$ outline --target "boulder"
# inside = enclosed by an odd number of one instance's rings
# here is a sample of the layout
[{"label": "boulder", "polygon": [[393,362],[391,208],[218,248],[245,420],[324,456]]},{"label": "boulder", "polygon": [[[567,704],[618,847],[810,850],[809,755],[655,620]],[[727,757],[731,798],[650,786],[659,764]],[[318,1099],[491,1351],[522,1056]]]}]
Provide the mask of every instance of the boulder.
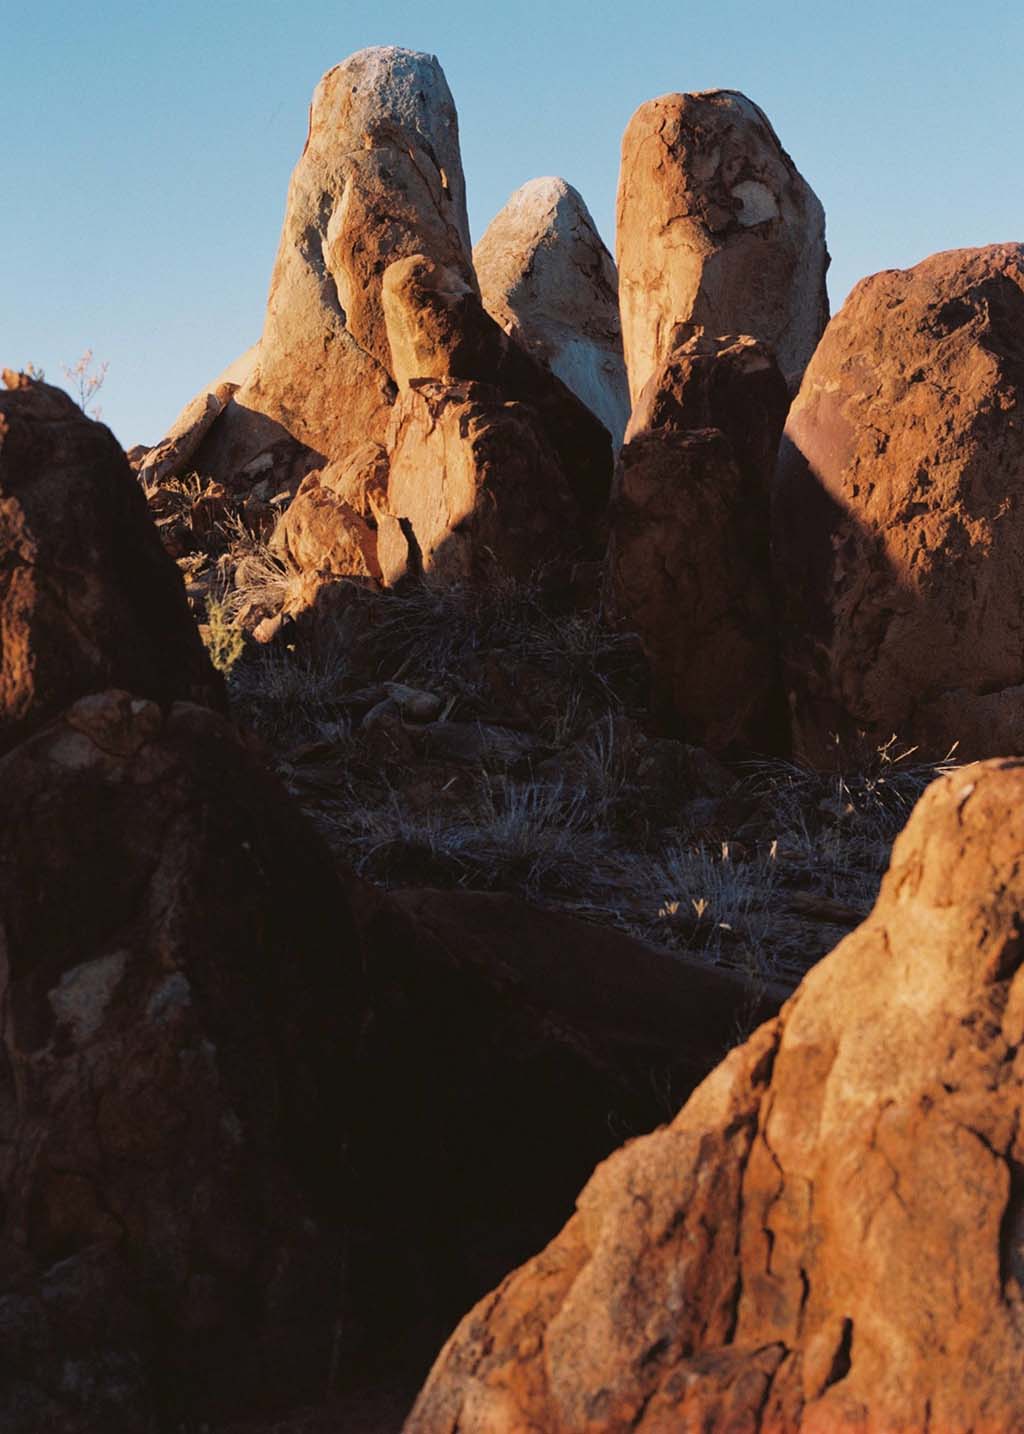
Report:
[{"label": "boulder", "polygon": [[345,460],[365,442],[382,442],[395,392],[379,292],[386,265],[404,254],[426,252],[459,272],[475,287],[455,105],[436,57],[388,45],[358,51],[324,75],[313,95],[305,146],[292,176],[260,343],[222,375],[238,386],[194,456],[195,466],[206,475],[244,486],[274,469],[280,487],[296,484],[306,472]]},{"label": "boulder", "polygon": [[389,433],[388,521],[380,523],[379,563],[389,584],[408,572],[420,572],[436,581],[483,580],[496,568],[525,579],[540,564],[570,555],[582,540],[578,515],[563,471],[530,406],[508,401],[491,385],[420,380],[400,396],[393,413]]},{"label": "boulder", "polygon": [[631,119],[624,135],[617,203],[617,251],[622,329],[632,402],[665,358],[676,324],[699,325],[712,334],[747,333],[771,346],[793,393],[827,322],[825,222],[822,206],[789,157],[761,109],[737,91],[715,90],[692,94],[669,94],[643,104]]},{"label": "boulder", "polygon": [[141,487],[109,430],[86,417],[68,395],[55,388],[7,374],[8,392],[0,392],[0,750],[5,750],[77,698],[117,682],[162,704],[183,697],[221,708],[225,702],[221,679],[211,666],[189,610],[180,572],[162,547],[148,514]]},{"label": "boulder", "polygon": [[306,145],[293,175],[256,368],[235,399],[282,424],[293,437],[332,460],[341,459],[361,442],[382,437],[393,392],[380,292],[385,267],[404,254],[426,252],[474,283],[455,105],[436,58],[389,45],[360,51],[324,75],[313,97]]},{"label": "boulder", "polygon": [[378,510],[386,501],[388,471],[389,464],[386,450],[380,444],[366,443],[355,449],[347,459],[327,466],[320,472],[319,481],[321,487],[332,492],[356,511],[363,519],[374,519]]},{"label": "boulder", "polygon": [[609,522],[604,597],[604,616],[614,626],[637,633],[652,667],[654,713],[688,740],[717,752],[734,747],[768,753],[785,745],[770,578],[768,539],[769,490],[777,447],[788,402],[785,384],[769,349],[747,336],[685,336],[682,340],[639,394],[619,460]]},{"label": "boulder", "polygon": [[194,466],[192,462],[204,438],[215,421],[223,412],[237,385],[221,382],[211,390],[200,393],[186,406],[160,444],[148,451],[137,469],[140,480],[148,485],[159,484],[188,472]]},{"label": "boulder", "polygon": [[[395,262],[384,274],[383,300],[392,357],[392,368],[402,394],[426,379],[452,383],[468,380],[493,387],[499,399],[529,405],[544,442],[552,449],[590,536],[597,530],[603,517],[611,482],[611,457],[607,430],[560,379],[504,332],[485,311],[475,291],[456,272],[421,254]],[[394,441],[394,423],[387,440],[390,448]],[[392,506],[395,516],[406,516]]]},{"label": "boulder", "polygon": [[623,353],[616,268],[579,193],[562,178],[533,179],[516,191],[490,225],[472,253],[485,309],[501,327],[560,378],[609,430],[614,448],[620,447],[630,405]]},{"label": "boulder", "polygon": [[249,755],[224,721],[206,709],[177,703],[166,714],[154,703],[112,690],[84,698],[0,761],[0,945],[4,951],[0,1155],[0,1426],[14,1434],[142,1430],[158,1411],[162,1426],[263,1408],[270,1401],[322,1389],[330,1368],[333,1326],[342,1298],[339,1236],[351,1063],[362,998],[354,931],[328,856],[275,780]]},{"label": "boulder", "polygon": [[377,540],[375,531],[355,509],[318,480],[322,475],[312,474],[304,480],[297,494],[280,518],[269,540],[270,551],[299,573],[312,572],[334,576],[379,579],[380,571],[376,553]]},{"label": "boulder", "polygon": [[1009,244],[937,254],[908,271],[885,271],[859,283],[826,332],[787,421],[774,504],[773,544],[786,621],[786,672],[797,750],[817,764],[834,760],[836,737],[847,751],[862,738],[875,746],[895,734],[937,760],[957,741],[961,758],[1024,751],[1024,650],[1018,637],[1024,600],[1024,518],[1017,497],[1024,461],[1024,430],[1018,416],[1024,397],[1024,245]]},{"label": "boulder", "polygon": [[406,1434],[542,1429],[549,1433],[751,1428],[776,1431],[1018,1429],[1022,1423],[1019,1372],[1024,1352],[1024,978],[1020,932],[1024,909],[1024,764],[995,761],[941,778],[928,790],[896,845],[877,905],[868,920],[810,973],[777,1019],[762,1027],[699,1087],[670,1126],[626,1146],[596,1170],[560,1236],[476,1306],[446,1345],[406,1427]]}]

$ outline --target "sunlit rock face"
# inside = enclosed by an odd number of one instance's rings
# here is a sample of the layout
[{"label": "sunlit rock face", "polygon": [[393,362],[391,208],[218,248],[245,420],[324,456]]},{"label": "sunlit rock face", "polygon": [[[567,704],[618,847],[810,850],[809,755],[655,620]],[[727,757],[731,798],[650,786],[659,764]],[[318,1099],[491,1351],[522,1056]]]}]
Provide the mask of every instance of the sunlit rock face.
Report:
[{"label": "sunlit rock face", "polygon": [[1020,854],[1024,840],[1024,767],[1007,759],[941,777],[925,794],[900,838],[873,914],[806,977],[794,997],[699,1087],[670,1126],[626,1145],[597,1168],[560,1235],[471,1310],[443,1350],[406,1426],[406,1434],[477,1433],[534,1429],[556,1434],[758,1429],[783,1434],[851,1430],[990,1430],[1019,1428],[1024,1327],[1021,1117],[1024,1111],[1024,982],[1019,931],[1024,901]]},{"label": "sunlit rock face", "polygon": [[777,584],[784,603],[786,675],[798,751],[821,763],[865,735],[874,746],[895,734],[939,759],[958,741],[961,758],[1024,751],[1024,651],[1020,638],[1024,598],[1024,526],[1018,501],[1024,464],[1024,430],[1017,415],[1024,400],[1024,245],[1010,244],[936,254],[910,270],[887,270],[859,283],[823,337],[787,419],[774,500],[773,539]]},{"label": "sunlit rock face", "polygon": [[714,90],[695,94],[669,94],[645,103],[634,114],[624,134],[617,206],[617,252],[622,325],[631,396],[634,402],[664,356],[674,327],[681,323],[702,326],[709,334],[743,333],[771,345],[791,391],[795,390],[828,318],[824,210],[757,105],[735,90]]},{"label": "sunlit rock face", "polygon": [[513,193],[473,251],[484,306],[502,327],[545,364],[592,410],[608,429],[617,449],[630,413],[623,354],[616,269],[580,194],[563,179],[550,177],[532,180]]},{"label": "sunlit rock face", "polygon": [[456,108],[437,58],[388,45],[359,51],[324,75],[313,95],[306,143],[291,180],[261,338],[255,358],[198,456],[201,469],[222,478],[246,473],[268,452],[279,472],[287,462],[296,481],[309,466],[280,451],[290,443],[311,452],[317,461],[341,461],[365,441],[382,441],[395,391],[381,303],[381,281],[387,265],[408,254],[422,253],[455,270],[475,289]]}]

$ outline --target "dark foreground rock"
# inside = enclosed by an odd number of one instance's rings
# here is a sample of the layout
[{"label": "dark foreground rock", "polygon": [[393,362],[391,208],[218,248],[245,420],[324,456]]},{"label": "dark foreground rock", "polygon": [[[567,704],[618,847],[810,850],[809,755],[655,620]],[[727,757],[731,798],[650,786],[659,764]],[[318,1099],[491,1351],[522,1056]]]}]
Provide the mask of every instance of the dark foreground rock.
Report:
[{"label": "dark foreground rock", "polygon": [[164,715],[156,704],[115,691],[86,698],[0,763],[0,943],[4,952],[0,1152],[0,1427],[15,1434],[43,1429],[138,1432],[158,1415],[162,1429],[198,1412],[238,1412],[308,1391],[327,1379],[341,1278],[340,1253],[350,1065],[362,1006],[356,940],[328,858],[274,779],[265,774],[219,716],[184,703]]},{"label": "dark foreground rock", "polygon": [[0,1426],[17,1434],[52,1426],[70,1434],[178,1428],[182,1420],[240,1419],[364,1387],[415,1390],[436,1348],[463,1309],[562,1223],[584,1174],[625,1136],[652,1128],[748,1027],[778,1005],[779,992],[752,992],[743,980],[500,895],[426,892],[392,896],[337,877],[313,832],[219,716],[187,703],[161,708],[117,691],[83,699],[0,763],[0,928],[5,956],[0,1145]]},{"label": "dark foreground rock", "polygon": [[965,769],[932,784],[900,839],[873,915],[808,976],[777,1019],[765,1024],[696,1091],[670,1127],[626,1146],[596,1171],[560,1236],[471,1311],[442,1353],[406,1427],[407,1434],[537,1429],[549,1434],[627,1430],[742,1429],[768,1431],[1021,1429],[1024,1425],[1019,1379],[1024,1333],[1021,1115],[1024,1110],[1024,978],[1021,967],[1024,764],[1006,760]]},{"label": "dark foreground rock", "polygon": [[[615,931],[530,906],[515,897],[490,893],[410,891],[387,896],[372,887],[349,885],[363,940],[373,1022],[362,1081],[373,1097],[362,1103],[356,1147],[369,1152],[353,1163],[364,1214],[353,1225],[353,1278],[364,1299],[357,1316],[378,1328],[393,1327],[401,1309],[406,1372],[425,1365],[463,1310],[570,1214],[580,1168],[602,1157],[627,1135],[652,1129],[755,1021],[777,1007],[784,993],[771,987],[757,991],[735,974],[675,958]],[[389,1110],[399,1122],[400,1140],[382,1115]],[[395,1340],[380,1367],[400,1353]],[[416,1170],[415,1196],[410,1193],[408,1170]]]},{"label": "dark foreground rock", "polygon": [[110,430],[88,419],[66,394],[55,388],[6,372],[7,392],[0,391],[0,751],[9,747],[82,695],[116,685],[163,703],[184,698],[223,708],[223,687],[206,654],[189,611],[180,573],[161,545],[136,478]]}]

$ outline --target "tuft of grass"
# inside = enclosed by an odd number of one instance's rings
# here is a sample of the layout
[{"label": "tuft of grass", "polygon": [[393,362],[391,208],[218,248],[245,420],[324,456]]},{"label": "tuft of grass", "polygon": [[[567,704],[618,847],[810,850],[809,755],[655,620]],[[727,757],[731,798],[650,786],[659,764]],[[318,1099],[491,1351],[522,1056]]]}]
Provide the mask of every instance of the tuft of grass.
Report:
[{"label": "tuft of grass", "polygon": [[244,635],[233,622],[224,603],[208,597],[206,601],[206,623],[200,630],[214,667],[227,676],[231,673],[243,655],[245,644]]}]

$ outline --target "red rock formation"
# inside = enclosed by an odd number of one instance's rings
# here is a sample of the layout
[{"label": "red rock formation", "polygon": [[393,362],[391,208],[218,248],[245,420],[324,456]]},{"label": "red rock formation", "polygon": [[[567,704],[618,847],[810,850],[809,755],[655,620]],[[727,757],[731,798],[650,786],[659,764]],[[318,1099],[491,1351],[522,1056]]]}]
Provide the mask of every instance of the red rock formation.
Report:
[{"label": "red rock formation", "polygon": [[268,455],[278,469],[298,470],[344,460],[362,443],[382,440],[394,394],[380,294],[385,266],[404,254],[427,252],[474,284],[456,109],[437,58],[389,45],[358,51],[324,75],[313,96],[306,143],[292,176],[261,338],[222,417],[215,422],[196,455],[198,470],[226,482],[252,471]]},{"label": "red rock formation", "polygon": [[785,384],[768,348],[747,337],[712,339],[700,333],[677,347],[640,393],[621,452],[610,514],[604,609],[610,623],[638,634],[651,663],[656,713],[692,741],[715,750],[738,746],[764,753],[784,743],[769,574],[768,507],[770,481],[787,402]]},{"label": "red rock formation", "polygon": [[386,580],[392,583],[407,572],[421,572],[438,581],[484,580],[496,569],[526,578],[542,563],[570,554],[581,542],[580,524],[563,471],[529,405],[507,402],[499,390],[481,383],[443,383],[424,379],[402,394],[394,410],[388,440],[391,457],[387,504],[390,520],[382,522],[379,560]]},{"label": "red rock formation", "polygon": [[376,532],[354,508],[321,483],[321,474],[312,474],[306,478],[274,529],[269,544],[271,550],[299,573],[379,579],[381,574],[376,551]]},{"label": "red rock formation", "polygon": [[161,703],[184,697],[221,708],[224,700],[221,680],[210,664],[189,611],[180,574],[160,545],[137,480],[109,430],[85,417],[71,399],[60,390],[7,373],[8,390],[0,398],[0,747],[12,745],[78,697],[117,682]]},{"label": "red rock formation", "polygon": [[1019,1373],[1024,1352],[1024,1055],[1024,978],[1020,932],[1024,905],[1024,764],[998,760],[934,782],[899,839],[873,915],[810,973],[785,1008],[707,1078],[669,1127],[627,1145],[597,1169],[560,1236],[471,1311],[444,1349],[406,1427],[407,1434],[494,1434],[529,1429],[561,1434],[736,1428],[783,1434],[791,1430],[1016,1430],[1022,1423]]},{"label": "red rock formation", "polygon": [[715,90],[694,94],[669,94],[645,103],[633,116],[624,134],[617,206],[617,252],[624,346],[633,402],[666,355],[676,324],[699,325],[712,334],[748,333],[772,346],[791,390],[795,390],[828,318],[824,213],[817,198],[796,169],[761,109],[736,91]]},{"label": "red rock formation", "polygon": [[498,399],[529,405],[542,438],[552,449],[586,527],[593,528],[603,515],[611,480],[611,458],[607,429],[557,376],[500,328],[483,307],[476,293],[454,272],[424,255],[413,255],[390,266],[384,277],[383,299],[394,372],[401,391],[422,378],[447,382],[468,380],[492,386]]},{"label": "red rock formation", "polygon": [[164,1422],[262,1407],[264,1401],[325,1381],[340,1295],[338,1225],[345,1194],[344,1159],[353,1039],[363,1007],[354,933],[328,857],[278,784],[250,757],[225,722],[206,709],[177,703],[165,717],[155,704],[115,691],[87,697],[0,762],[0,930],[3,934],[0,1156],[0,1424],[5,1429],[140,1430],[156,1409]]},{"label": "red rock formation", "polygon": [[1024,464],[1024,432],[1018,415],[1024,394],[1024,246],[1014,244],[937,254],[910,270],[884,272],[860,282],[826,332],[787,420],[774,507],[773,542],[787,625],[787,672],[796,748],[822,764],[861,732],[875,745],[894,734],[938,759],[958,740],[961,757],[1024,750],[1024,650],[1020,638],[1024,596],[1024,522],[1017,498]]}]

